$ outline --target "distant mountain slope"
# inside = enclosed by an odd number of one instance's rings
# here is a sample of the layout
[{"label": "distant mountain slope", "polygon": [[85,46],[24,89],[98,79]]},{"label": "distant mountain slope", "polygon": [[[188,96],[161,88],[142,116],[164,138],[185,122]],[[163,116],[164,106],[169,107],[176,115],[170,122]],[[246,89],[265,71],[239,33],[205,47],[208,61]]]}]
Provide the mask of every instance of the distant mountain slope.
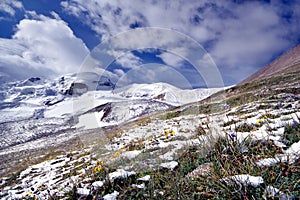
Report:
[{"label": "distant mountain slope", "polygon": [[224,90],[224,88],[208,88],[186,89],[181,89],[171,85],[167,83],[159,82],[158,83],[148,84],[134,84],[130,85],[120,88],[115,89],[114,92],[118,96],[129,99],[151,99],[169,104],[175,106],[179,106],[185,104],[194,102],[199,101],[221,90]]},{"label": "distant mountain slope", "polygon": [[297,45],[297,46],[282,55],[269,64],[264,67],[252,75],[244,80],[241,84],[249,82],[272,76],[281,72],[285,72],[288,68],[293,71],[299,70],[300,66],[300,44]]},{"label": "distant mountain slope", "polygon": [[75,128],[88,129],[117,125],[149,114],[165,110],[188,103],[199,101],[222,89],[223,88],[202,88],[190,90],[182,90],[166,83],[140,84],[135,84],[120,88],[116,88],[113,82],[107,77],[103,77],[98,80],[97,74],[89,73],[84,73],[79,75],[71,74],[56,78],[55,80],[48,80],[38,77],[33,77],[23,81],[10,82],[0,86],[0,130],[1,134],[0,143],[0,150],[15,145],[21,144],[51,135],[55,135],[68,132],[72,133]]}]

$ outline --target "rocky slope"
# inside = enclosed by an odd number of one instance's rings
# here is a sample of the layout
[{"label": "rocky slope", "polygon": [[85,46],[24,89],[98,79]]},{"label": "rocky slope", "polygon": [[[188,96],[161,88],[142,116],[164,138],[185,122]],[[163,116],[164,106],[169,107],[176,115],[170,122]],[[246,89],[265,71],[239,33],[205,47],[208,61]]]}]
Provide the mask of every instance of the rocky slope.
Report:
[{"label": "rocky slope", "polygon": [[12,82],[1,85],[0,118],[0,129],[1,133],[0,142],[0,159],[1,157],[0,172],[1,175],[17,169],[26,165],[18,163],[18,159],[24,157],[28,157],[30,161],[28,164],[35,163],[43,153],[44,149],[54,149],[65,145],[70,140],[70,149],[77,147],[83,138],[96,128],[96,132],[103,131],[127,122],[161,111],[166,110],[185,103],[200,100],[219,90],[220,89],[206,89],[184,90],[179,89],[165,83],[160,83],[140,85],[133,85],[116,89],[114,84],[109,78],[103,77],[98,80],[96,74],[89,73],[85,73],[80,75],[66,75],[55,80],[48,80],[38,77],[33,77],[24,81]]}]

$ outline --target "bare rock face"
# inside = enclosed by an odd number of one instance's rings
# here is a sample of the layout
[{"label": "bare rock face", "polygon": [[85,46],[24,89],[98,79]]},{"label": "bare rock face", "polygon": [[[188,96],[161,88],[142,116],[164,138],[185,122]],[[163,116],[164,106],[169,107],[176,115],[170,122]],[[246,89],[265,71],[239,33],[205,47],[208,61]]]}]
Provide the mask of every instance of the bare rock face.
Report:
[{"label": "bare rock face", "polygon": [[250,82],[268,77],[269,77],[276,74],[284,73],[288,68],[292,68],[292,71],[296,71],[300,70],[300,44],[295,47],[286,53],[282,55],[278,58],[255,73],[243,81],[242,80],[242,84],[245,83]]},{"label": "bare rock face", "polygon": [[88,86],[86,84],[82,83],[72,83],[69,90],[68,89],[66,93],[70,95],[80,95],[88,91]]}]

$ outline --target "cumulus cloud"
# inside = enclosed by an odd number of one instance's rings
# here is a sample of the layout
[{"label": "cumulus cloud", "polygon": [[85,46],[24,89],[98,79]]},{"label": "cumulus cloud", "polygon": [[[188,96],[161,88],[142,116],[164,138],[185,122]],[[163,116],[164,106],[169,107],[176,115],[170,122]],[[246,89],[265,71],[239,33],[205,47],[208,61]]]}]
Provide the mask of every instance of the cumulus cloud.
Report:
[{"label": "cumulus cloud", "polygon": [[7,14],[11,16],[14,16],[16,12],[16,10],[19,10],[24,9],[23,5],[20,1],[14,0],[1,0],[0,3],[0,12],[2,12]]},{"label": "cumulus cloud", "polygon": [[136,56],[134,56],[131,52],[129,53],[128,53],[116,59],[116,62],[125,68],[133,68],[142,64],[142,60]]},{"label": "cumulus cloud", "polygon": [[289,43],[284,36],[281,26],[277,26],[280,24],[280,18],[275,11],[268,6],[262,5],[258,3],[245,3],[243,7],[236,6],[233,14],[239,18],[232,18],[224,21],[224,27],[228,30],[223,31],[218,41],[212,50],[213,55],[219,60],[221,60],[226,63],[230,67],[234,67],[242,65],[249,66],[257,65],[266,55],[270,55],[265,59],[268,59],[282,48],[286,48]]},{"label": "cumulus cloud", "polygon": [[[13,39],[0,39],[0,51],[1,69],[6,72],[7,76],[21,76],[18,78],[26,78],[26,71],[31,71],[36,74],[44,76],[62,74],[75,72],[79,70],[81,64],[89,51],[81,39],[77,38],[65,22],[59,18],[57,14],[53,13],[54,18],[47,17],[42,15],[38,15],[34,13],[29,13],[30,19],[29,17],[20,21],[16,27],[16,31],[12,38]],[[23,75],[19,73],[14,73],[17,71],[22,71]]]},{"label": "cumulus cloud", "polygon": [[[171,61],[172,58],[165,56],[167,55],[178,56],[174,58],[179,58],[186,63],[188,63],[193,67],[188,71],[193,71],[202,75],[207,86],[214,87],[220,87],[224,84],[220,75],[219,71],[209,56],[207,57],[207,53],[200,44],[185,35],[167,29],[155,28],[144,28],[142,29],[137,29],[117,35],[109,40],[104,42],[92,51],[90,57],[101,62],[101,67],[104,69],[116,60],[117,63],[123,63],[123,68],[131,69],[135,69],[139,63],[135,62],[135,58],[133,54],[129,54],[129,59],[122,60],[124,59],[121,57],[127,56],[126,52],[131,52],[137,49],[137,50],[151,48],[165,50],[160,54],[156,56],[161,58],[167,63],[178,69],[180,73],[184,73],[184,67],[179,66],[177,63]],[[128,66],[126,64],[127,60],[130,62]],[[151,76],[151,71],[147,75],[147,76]],[[173,75],[169,77],[175,78]],[[190,79],[194,78],[190,75]],[[208,66],[207,62],[210,62]],[[201,85],[198,82],[197,85]]]},{"label": "cumulus cloud", "polygon": [[160,58],[165,62],[163,63],[165,63],[169,65],[174,67],[178,67],[182,66],[183,59],[180,56],[172,54],[173,53],[166,52],[164,52],[158,55],[156,56]]},{"label": "cumulus cloud", "polygon": [[131,84],[135,83],[139,84],[144,83],[148,83],[163,82],[171,84],[179,88],[192,88],[192,83],[178,71],[170,66],[159,64],[153,63],[149,63],[151,64],[140,65],[140,66],[130,70],[126,73],[123,73],[118,80],[117,84],[115,85],[118,87],[122,87]]},{"label": "cumulus cloud", "polygon": [[[103,1],[93,0],[87,2],[83,0],[69,0],[61,3],[65,11],[83,20],[104,40],[123,31],[127,31],[133,28],[142,27],[159,27],[166,28],[186,34],[204,46],[217,64],[222,70],[225,76],[229,76],[233,70],[244,68],[248,69],[240,70],[241,74],[235,77],[233,82],[237,82],[268,62],[275,55],[290,47],[299,39],[298,33],[300,30],[299,22],[300,18],[300,12],[299,5],[294,1],[290,2],[287,6],[284,2],[277,0],[269,2],[251,1],[246,1],[237,3],[233,1],[218,1],[214,2],[206,0],[202,1],[185,0],[171,1],[126,1],[118,0],[114,1],[102,0]],[[172,57],[167,53],[159,56],[168,64],[180,65],[180,59]],[[148,41],[144,39],[144,43],[151,43],[154,41]],[[126,43],[135,43],[131,40],[127,40]],[[139,40],[138,35],[134,40]],[[163,41],[169,38],[162,38]]]}]

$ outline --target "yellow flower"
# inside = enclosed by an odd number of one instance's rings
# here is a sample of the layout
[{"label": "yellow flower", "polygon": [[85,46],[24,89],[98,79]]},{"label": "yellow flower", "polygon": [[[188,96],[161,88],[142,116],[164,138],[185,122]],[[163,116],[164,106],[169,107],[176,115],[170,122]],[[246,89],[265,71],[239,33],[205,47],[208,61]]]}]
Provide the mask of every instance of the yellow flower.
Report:
[{"label": "yellow flower", "polygon": [[262,123],[262,120],[260,119],[256,121],[256,124],[258,124]]},{"label": "yellow flower", "polygon": [[119,156],[120,154],[120,152],[118,151],[116,152],[112,155],[112,158],[115,158]]},{"label": "yellow flower", "polygon": [[[104,169],[103,168],[104,161],[100,160],[102,161],[98,161],[97,160],[96,165],[93,169],[94,172],[100,172]],[[81,170],[82,172],[83,174],[83,170]]]},{"label": "yellow flower", "polygon": [[94,167],[94,172],[101,172],[103,170],[103,166],[101,165]]},{"label": "yellow flower", "polygon": [[176,134],[175,131],[172,131],[171,134],[173,136]]},{"label": "yellow flower", "polygon": [[169,136],[170,132],[170,130],[164,130],[164,134],[166,138]]},{"label": "yellow flower", "polygon": [[266,119],[268,118],[267,115],[264,115],[263,118]]}]

